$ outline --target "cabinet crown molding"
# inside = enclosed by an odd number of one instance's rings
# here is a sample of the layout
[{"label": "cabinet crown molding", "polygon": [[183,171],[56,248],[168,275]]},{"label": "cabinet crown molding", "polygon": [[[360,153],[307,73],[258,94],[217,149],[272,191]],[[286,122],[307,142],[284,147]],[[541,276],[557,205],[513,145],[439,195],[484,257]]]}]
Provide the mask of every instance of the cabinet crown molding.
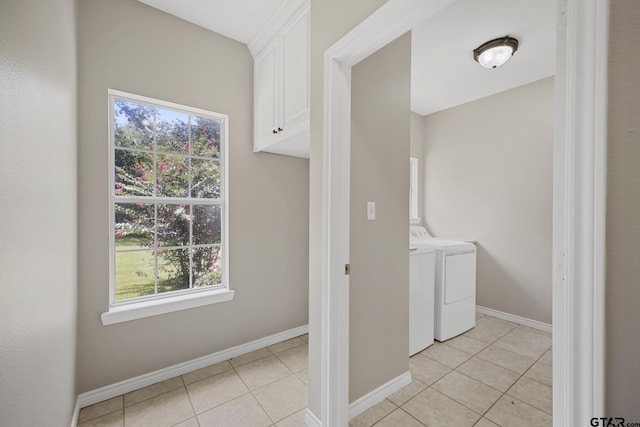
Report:
[{"label": "cabinet crown molding", "polygon": [[289,19],[301,10],[310,7],[310,0],[284,0],[280,6],[248,44],[248,47],[254,59],[267,44],[278,34]]}]

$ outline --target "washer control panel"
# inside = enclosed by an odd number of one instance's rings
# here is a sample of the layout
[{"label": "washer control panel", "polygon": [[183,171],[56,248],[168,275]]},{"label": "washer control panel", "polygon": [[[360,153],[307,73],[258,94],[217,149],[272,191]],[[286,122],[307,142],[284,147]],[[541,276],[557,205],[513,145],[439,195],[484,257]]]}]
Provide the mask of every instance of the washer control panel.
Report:
[{"label": "washer control panel", "polygon": [[423,226],[415,225],[414,226],[410,226],[410,241],[413,242],[425,241],[426,240],[431,239],[431,237],[427,231]]}]

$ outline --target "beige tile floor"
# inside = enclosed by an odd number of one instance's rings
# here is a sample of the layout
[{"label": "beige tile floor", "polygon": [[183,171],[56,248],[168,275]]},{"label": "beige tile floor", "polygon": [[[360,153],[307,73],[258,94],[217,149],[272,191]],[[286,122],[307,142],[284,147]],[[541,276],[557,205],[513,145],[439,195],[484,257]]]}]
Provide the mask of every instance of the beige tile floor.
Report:
[{"label": "beige tile floor", "polygon": [[[436,343],[410,359],[412,383],[352,420],[351,427],[452,427],[491,427],[548,426],[552,424],[551,335],[543,332],[491,317],[478,315],[477,325],[473,330],[443,343]],[[79,427],[99,426],[206,427],[211,426],[240,427],[304,427],[304,410],[307,405],[307,335],[296,338],[171,379],[82,409],[79,416]]]}]

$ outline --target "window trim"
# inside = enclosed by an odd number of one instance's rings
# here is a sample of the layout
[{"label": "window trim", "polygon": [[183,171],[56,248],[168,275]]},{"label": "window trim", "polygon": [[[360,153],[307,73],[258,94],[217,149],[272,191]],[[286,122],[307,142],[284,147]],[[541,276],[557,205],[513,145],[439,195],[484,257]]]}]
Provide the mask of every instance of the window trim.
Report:
[{"label": "window trim", "polygon": [[110,307],[109,311],[101,313],[101,320],[103,325],[109,325],[182,310],[198,307],[211,304],[229,301],[233,299],[235,291],[227,288],[217,288],[219,289],[192,291],[177,295],[161,296],[142,301],[121,304]]},{"label": "window trim", "polygon": [[[234,291],[229,289],[229,250],[228,227],[229,212],[228,171],[228,157],[229,119],[228,115],[166,101],[129,93],[108,88],[108,174],[109,232],[109,300],[108,311],[102,313],[101,318],[103,325],[107,325],[196,307],[221,302],[232,300],[234,296]],[[221,119],[220,153],[219,157],[221,184],[220,192],[221,216],[221,285],[211,288],[191,289],[168,294],[157,294],[141,299],[115,301],[115,238],[114,233],[115,211],[114,206],[116,202],[113,192],[115,185],[113,169],[115,155],[114,98],[145,104],[156,107],[165,108]]]},{"label": "window trim", "polygon": [[414,157],[410,157],[410,183],[409,214],[410,224],[420,224],[421,220],[419,216],[419,159]]}]

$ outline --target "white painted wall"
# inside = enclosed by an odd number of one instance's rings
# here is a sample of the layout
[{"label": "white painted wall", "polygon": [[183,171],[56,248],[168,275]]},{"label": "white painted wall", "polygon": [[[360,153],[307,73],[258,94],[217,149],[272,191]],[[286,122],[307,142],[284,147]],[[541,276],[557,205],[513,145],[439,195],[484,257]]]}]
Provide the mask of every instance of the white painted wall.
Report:
[{"label": "white painted wall", "polygon": [[71,0],[6,0],[0,5],[0,194],[2,198],[0,220],[0,426],[70,426],[75,402],[77,252],[76,235],[76,91],[75,2]]},{"label": "white painted wall", "polygon": [[424,117],[425,142],[424,157],[424,222],[433,236],[477,240],[477,303],[482,306],[551,324],[552,302],[551,272],[552,262],[552,165],[554,97],[553,77],[536,82]]}]

